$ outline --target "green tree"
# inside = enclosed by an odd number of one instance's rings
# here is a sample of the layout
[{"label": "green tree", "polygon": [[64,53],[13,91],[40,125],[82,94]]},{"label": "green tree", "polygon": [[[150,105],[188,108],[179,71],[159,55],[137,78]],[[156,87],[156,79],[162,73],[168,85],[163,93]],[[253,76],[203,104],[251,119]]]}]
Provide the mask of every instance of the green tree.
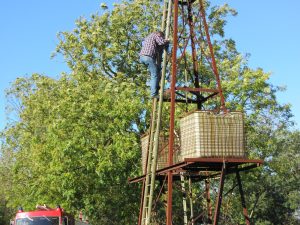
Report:
[{"label": "green tree", "polygon": [[[2,178],[7,188],[4,188],[6,199],[11,207],[22,205],[29,210],[38,204],[61,205],[75,214],[78,210],[84,210],[95,224],[135,224],[137,220],[140,194],[140,185],[128,185],[127,178],[141,174],[139,138],[148,128],[150,103],[146,84],[147,72],[138,62],[141,40],[150,32],[159,28],[161,14],[160,1],[125,1],[110,11],[103,5],[101,13],[93,14],[90,19],[80,18],[76,23],[76,28],[71,32],[61,32],[58,37],[60,41],[55,54],[63,54],[71,72],[63,75],[57,80],[36,73],[28,78],[20,78],[15,81],[8,93],[15,121],[4,130],[1,149],[2,154],[0,172],[7,178]],[[243,176],[250,213],[255,224],[293,224],[292,215],[298,209],[299,199],[298,171],[299,167],[299,133],[289,131],[291,114],[289,105],[281,105],[277,102],[276,93],[282,89],[269,84],[269,74],[260,69],[252,69],[247,66],[247,59],[237,52],[234,41],[225,39],[224,28],[227,14],[237,14],[227,5],[211,8],[208,4],[209,23],[214,40],[214,46],[228,108],[234,110],[244,110],[247,115],[247,129],[249,156],[267,160],[264,167]],[[228,201],[227,220],[232,224],[243,223],[239,200]],[[203,75],[212,76],[207,64],[203,63],[200,68]],[[279,204],[275,215],[270,211]],[[212,85],[203,79],[203,85]],[[181,215],[179,208],[176,215]],[[287,180],[288,188],[283,181]],[[285,195],[285,190],[291,194]],[[225,215],[224,208],[221,214]]]},{"label": "green tree", "polygon": [[[137,102],[141,102],[132,84],[117,78],[113,82],[104,77],[99,76],[92,78],[82,75],[84,79],[79,80],[63,77],[58,81],[39,75],[34,75],[29,79],[18,79],[10,93],[16,96],[24,108],[20,114],[20,122],[6,131],[10,134],[7,142],[11,142],[15,147],[15,163],[13,167],[12,188],[9,199],[13,205],[22,205],[27,208],[33,208],[37,203],[60,204],[70,210],[75,211],[79,209],[84,209],[94,217],[110,223],[127,220],[131,218],[125,214],[136,211],[136,192],[127,186],[127,178],[133,175],[137,164],[136,159],[139,154],[137,137],[134,118],[138,118],[142,107]],[[115,210],[125,207],[129,210],[124,212]],[[133,202],[131,206],[125,206],[129,202]]]},{"label": "green tree", "polygon": [[[11,179],[12,175],[11,172],[11,168],[13,164],[11,160],[10,153],[10,151],[4,151],[0,151],[0,184],[1,182],[0,189],[0,224],[8,224],[10,219],[12,219],[14,214],[16,210],[8,206],[8,202],[5,195],[11,188]],[[3,149],[3,144],[5,143],[1,143],[1,150]],[[2,132],[1,134],[1,139],[2,137]]]}]

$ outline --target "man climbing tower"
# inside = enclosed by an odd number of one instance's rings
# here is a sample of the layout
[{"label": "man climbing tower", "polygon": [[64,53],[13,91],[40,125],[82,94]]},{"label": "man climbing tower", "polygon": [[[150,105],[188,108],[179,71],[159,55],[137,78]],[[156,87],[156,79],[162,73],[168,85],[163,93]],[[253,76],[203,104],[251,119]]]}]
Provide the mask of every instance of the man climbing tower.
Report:
[{"label": "man climbing tower", "polygon": [[143,46],[140,53],[140,60],[143,64],[147,65],[151,75],[150,80],[150,87],[151,97],[154,98],[158,98],[159,84],[161,75],[160,74],[160,70],[161,70],[159,61],[160,61],[163,51],[163,49],[168,47],[169,43],[169,40],[164,38],[164,33],[162,32],[154,32],[149,35],[144,39]]}]

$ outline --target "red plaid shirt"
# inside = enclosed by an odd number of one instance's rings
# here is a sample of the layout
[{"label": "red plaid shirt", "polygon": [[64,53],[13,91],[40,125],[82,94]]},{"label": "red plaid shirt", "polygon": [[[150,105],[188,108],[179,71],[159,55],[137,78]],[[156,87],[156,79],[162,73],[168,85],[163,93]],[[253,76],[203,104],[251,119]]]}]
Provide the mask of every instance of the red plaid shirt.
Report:
[{"label": "red plaid shirt", "polygon": [[161,52],[162,48],[163,47],[168,45],[169,41],[164,39],[161,35],[155,32],[156,33],[152,33],[144,39],[143,46],[141,50],[140,55],[150,56],[151,57],[155,59],[157,55],[157,53]]}]

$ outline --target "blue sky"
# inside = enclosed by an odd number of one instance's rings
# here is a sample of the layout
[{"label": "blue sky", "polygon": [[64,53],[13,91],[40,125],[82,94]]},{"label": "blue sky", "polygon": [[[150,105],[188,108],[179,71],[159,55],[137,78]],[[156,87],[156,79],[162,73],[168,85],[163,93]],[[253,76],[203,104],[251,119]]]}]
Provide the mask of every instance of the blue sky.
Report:
[{"label": "blue sky", "polygon": [[[56,34],[60,31],[71,31],[75,26],[75,20],[81,16],[88,17],[93,13],[100,10],[100,3],[107,2],[110,8],[113,1],[103,1],[87,0],[83,1],[59,0],[44,1],[36,0],[19,1],[15,0],[1,1],[0,14],[0,47],[1,51],[0,58],[0,130],[4,128],[7,122],[5,112],[6,101],[4,92],[17,77],[29,76],[35,72],[44,74],[49,76],[58,77],[60,73],[68,69],[61,58],[50,59],[50,55],[55,49],[57,42]],[[300,97],[300,79],[298,67],[300,63],[300,46],[299,42],[300,32],[300,0],[278,1],[271,1],[253,0],[249,1],[225,0],[212,0],[212,4],[222,4],[226,2],[238,11],[238,16],[229,18],[228,24],[225,28],[226,36],[234,39],[240,52],[245,54],[250,53],[249,65],[253,68],[261,67],[268,72],[272,72],[271,82],[275,85],[286,86],[287,92],[277,94],[280,103],[291,103],[295,121],[300,129],[300,107],[298,97]]]}]

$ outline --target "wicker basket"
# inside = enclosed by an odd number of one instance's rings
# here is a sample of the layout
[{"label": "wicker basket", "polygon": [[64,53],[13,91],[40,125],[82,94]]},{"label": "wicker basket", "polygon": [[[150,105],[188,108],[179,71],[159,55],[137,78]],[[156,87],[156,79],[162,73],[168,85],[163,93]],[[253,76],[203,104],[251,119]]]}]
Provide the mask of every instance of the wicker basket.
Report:
[{"label": "wicker basket", "polygon": [[244,125],[243,114],[240,112],[233,112],[221,115],[206,111],[196,111],[180,119],[181,153],[181,158],[213,157],[245,157],[245,144]]},{"label": "wicker basket", "polygon": [[[168,136],[161,134],[159,140],[159,145],[157,163],[157,169],[161,169],[164,168],[168,166],[168,155],[169,147],[168,140],[169,142]],[[145,172],[145,168],[147,156],[147,151],[149,139],[149,135],[147,134],[141,137],[142,157],[142,170],[144,174]],[[173,163],[175,163],[179,162],[179,158],[180,154],[179,151],[179,147],[178,142],[179,144],[179,139],[175,137],[173,159]]]}]

